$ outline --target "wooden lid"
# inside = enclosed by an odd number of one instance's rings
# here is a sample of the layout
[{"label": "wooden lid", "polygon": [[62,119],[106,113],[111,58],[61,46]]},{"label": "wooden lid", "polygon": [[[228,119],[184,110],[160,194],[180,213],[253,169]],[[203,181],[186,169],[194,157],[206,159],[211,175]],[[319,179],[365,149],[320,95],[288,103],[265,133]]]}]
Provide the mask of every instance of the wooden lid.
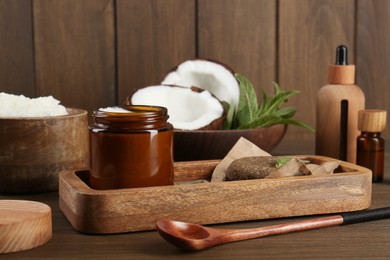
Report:
[{"label": "wooden lid", "polygon": [[0,200],[0,253],[7,253],[21,251],[37,247],[49,241],[52,236],[52,225],[51,208],[47,205],[39,202],[18,200]]},{"label": "wooden lid", "polygon": [[331,84],[355,84],[355,65],[329,65],[328,70],[328,83]]},{"label": "wooden lid", "polygon": [[360,110],[358,113],[358,127],[360,131],[371,132],[381,132],[385,130],[386,126],[386,122],[387,112],[384,110],[373,109],[369,109],[367,110]]}]

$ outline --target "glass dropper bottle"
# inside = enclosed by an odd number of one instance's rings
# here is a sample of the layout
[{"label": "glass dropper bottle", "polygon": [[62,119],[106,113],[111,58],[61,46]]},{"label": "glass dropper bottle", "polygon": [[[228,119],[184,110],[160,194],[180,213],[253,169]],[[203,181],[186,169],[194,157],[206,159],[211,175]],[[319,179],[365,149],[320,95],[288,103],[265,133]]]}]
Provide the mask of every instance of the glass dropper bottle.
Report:
[{"label": "glass dropper bottle", "polygon": [[385,110],[368,109],[359,111],[358,116],[358,127],[362,134],[357,138],[357,164],[364,167],[371,169],[372,173],[372,182],[383,182],[384,162],[384,155],[385,141],[381,136],[381,132],[385,131],[386,125],[386,118],[387,114]]}]

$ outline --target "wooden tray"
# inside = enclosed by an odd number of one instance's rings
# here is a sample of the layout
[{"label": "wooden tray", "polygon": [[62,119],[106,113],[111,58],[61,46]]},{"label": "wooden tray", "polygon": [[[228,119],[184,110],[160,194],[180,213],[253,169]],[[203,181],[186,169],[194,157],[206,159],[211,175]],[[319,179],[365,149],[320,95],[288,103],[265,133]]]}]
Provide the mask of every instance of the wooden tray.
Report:
[{"label": "wooden tray", "polygon": [[[155,224],[158,220],[165,219],[177,220],[205,224],[210,224],[263,219],[352,211],[365,209],[369,207],[371,202],[371,170],[345,162],[341,162],[338,173],[321,176],[306,176],[271,179],[236,181],[216,183],[195,183],[155,187],[111,190],[95,190],[90,188],[87,183],[89,171],[61,171],[59,183],[60,208],[75,229],[81,232],[102,234],[115,233],[155,229]],[[175,162],[175,181],[188,181],[202,179],[210,179],[212,171],[219,161]],[[329,161],[334,159],[317,156],[299,156],[312,161]]]}]

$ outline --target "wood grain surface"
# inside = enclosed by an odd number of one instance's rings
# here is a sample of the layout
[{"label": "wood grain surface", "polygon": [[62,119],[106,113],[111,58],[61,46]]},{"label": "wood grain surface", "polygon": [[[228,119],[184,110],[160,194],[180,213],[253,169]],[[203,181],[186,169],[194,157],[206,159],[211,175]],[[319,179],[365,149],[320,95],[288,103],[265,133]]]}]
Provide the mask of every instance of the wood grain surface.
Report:
[{"label": "wood grain surface", "polygon": [[196,28],[195,19],[195,1],[168,0],[162,1],[158,1],[146,0],[142,1],[134,0],[119,0],[116,5],[117,9],[117,30],[118,76],[118,102],[122,103],[129,94],[139,88],[151,85],[160,84],[168,72],[183,61],[195,57],[195,32]]},{"label": "wood grain surface", "polygon": [[[340,1],[336,0],[314,1],[307,0],[299,1],[295,1],[281,0],[280,4],[279,23],[279,81],[282,87],[289,89],[301,89],[301,94],[297,97],[291,98],[288,104],[297,108],[296,118],[315,126],[316,97],[318,90],[327,83],[328,71],[328,64],[335,64],[336,48],[340,43],[348,46],[350,53],[349,63],[354,63],[354,18],[355,0]],[[298,139],[313,143],[314,135],[301,128],[295,127],[291,127],[285,137],[285,142]]]},{"label": "wood grain surface", "polygon": [[[290,99],[288,105],[297,107],[296,119],[315,125],[315,97],[320,87],[327,83],[327,66],[335,61],[335,48],[341,43],[349,46],[351,63],[355,63],[357,83],[366,93],[366,107],[390,110],[389,76],[390,60],[389,12],[390,2],[386,0],[259,0],[212,0],[191,0],[187,1],[173,0],[160,1],[114,0],[57,1],[37,0],[26,1],[18,0],[3,0],[0,4],[0,91],[30,96],[53,95],[67,105],[85,109],[90,112],[98,107],[122,103],[125,97],[136,88],[158,83],[167,71],[184,60],[196,57],[208,57],[220,60],[250,78],[256,87],[262,86],[270,90],[272,81],[279,82],[283,88],[300,90],[301,94]],[[314,151],[314,135],[299,127],[292,126],[280,146],[282,150],[296,140],[309,141]],[[390,137],[390,128],[384,132],[385,139]]]},{"label": "wood grain surface", "polygon": [[5,0],[0,2],[0,88],[0,92],[5,92],[17,94],[23,94],[29,96],[35,96],[34,64],[33,33],[33,29],[31,24],[32,18],[32,8],[31,1],[17,0]]},{"label": "wood grain surface", "polygon": [[[163,258],[170,259],[253,259],[378,259],[389,259],[390,253],[387,246],[390,242],[390,219],[344,226],[334,227],[251,240],[226,245],[195,253],[185,253],[170,245],[160,237],[156,231],[138,232],[110,235],[87,235],[76,232],[69,222],[60,210],[58,204],[59,196],[57,192],[49,193],[24,194],[16,195],[0,195],[0,199],[25,199],[43,202],[52,208],[53,218],[53,238],[43,246],[30,250],[1,257],[8,259],[84,259],[88,258],[99,259],[159,259]],[[385,179],[383,183],[374,183],[372,193],[372,208],[386,207],[390,205],[390,175],[389,166],[390,154],[386,153]],[[312,215],[307,217],[300,217],[231,223],[227,224],[211,225],[216,228],[239,229],[275,225],[297,220],[311,219]],[[304,152],[310,151],[310,147],[304,144],[299,147]],[[282,151],[286,154],[290,154],[294,149]]]},{"label": "wood grain surface", "polygon": [[[63,171],[60,175],[60,208],[76,230],[86,233],[107,234],[155,229],[156,221],[163,219],[169,219],[200,224],[211,224],[252,220],[343,212],[367,209],[371,204],[371,171],[365,168],[344,162],[339,162],[343,171],[333,174],[291,177],[205,183],[197,183],[114,190],[95,190],[88,186],[88,171]],[[197,179],[206,177],[202,170],[211,174],[209,161],[204,167],[201,160],[196,163],[188,162],[193,167],[175,167],[175,179],[184,179],[181,175],[189,176],[188,171],[193,171],[200,175]],[[304,156],[304,160],[315,161],[335,161],[331,158],[312,156]],[[210,174],[207,179],[211,178]]]},{"label": "wood grain surface", "polygon": [[89,167],[89,143],[88,122],[87,111],[79,109],[68,109],[69,115],[56,117],[46,117],[35,119],[0,119],[0,162],[0,193],[16,193],[39,192],[53,191],[58,190],[58,176],[61,171],[65,169],[84,169]]},{"label": "wood grain surface", "polygon": [[[377,1],[363,0],[358,2],[357,39],[356,45],[357,47],[357,82],[365,92],[366,98],[366,108],[377,109],[385,109],[389,112],[390,96],[390,90],[389,86],[390,78],[390,73],[386,72],[390,66],[390,50],[389,46],[390,38],[390,28],[384,24],[390,24],[390,1],[382,0]],[[388,126],[385,136],[389,137],[389,128]]]},{"label": "wood grain surface", "polygon": [[198,56],[206,58],[210,58],[218,60],[232,67],[234,71],[245,75],[252,81],[259,96],[261,87],[268,91],[272,91],[272,82],[276,80],[277,70],[277,37],[277,1],[260,0],[231,0],[227,3],[223,0],[216,0],[212,1],[204,0],[198,0]]},{"label": "wood grain surface", "polygon": [[115,47],[114,6],[112,0],[92,0],[80,1],[76,0],[64,1],[56,1],[34,0],[33,4],[34,24],[34,36],[36,69],[37,95],[52,95],[61,100],[66,106],[83,108],[89,111],[116,103],[115,54]]},{"label": "wood grain surface", "polygon": [[34,248],[42,245],[49,241],[52,236],[52,219],[51,208],[47,205],[39,202],[20,200],[0,200],[0,253],[8,253],[22,251]]},{"label": "wood grain surface", "polygon": [[[353,84],[346,85],[336,84],[329,85],[324,85],[318,92],[317,99],[316,146],[316,154],[344,160],[352,163],[356,163],[356,156],[357,152],[356,147],[357,138],[360,134],[358,127],[358,112],[364,109],[364,95],[359,87]],[[342,102],[347,102],[347,107],[345,108]],[[341,122],[342,118],[346,121]]]},{"label": "wood grain surface", "polygon": [[213,159],[223,159],[238,141],[242,137],[249,141],[266,152],[271,152],[282,140],[288,128],[286,125],[275,125],[267,128],[247,129],[225,130],[224,131],[216,130],[202,130],[194,131],[174,130],[174,161],[210,160]]}]

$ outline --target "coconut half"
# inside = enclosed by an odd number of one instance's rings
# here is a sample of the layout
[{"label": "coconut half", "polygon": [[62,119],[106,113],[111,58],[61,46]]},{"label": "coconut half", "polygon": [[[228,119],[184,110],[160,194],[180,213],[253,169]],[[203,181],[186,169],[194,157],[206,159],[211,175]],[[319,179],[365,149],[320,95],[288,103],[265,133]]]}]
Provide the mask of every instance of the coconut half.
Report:
[{"label": "coconut half", "polygon": [[196,87],[207,90],[217,97],[220,101],[225,101],[237,108],[239,100],[240,91],[239,88],[239,84],[234,75],[233,71],[222,64],[206,60],[196,59],[193,60],[189,60],[182,63],[175,69],[171,72],[167,74],[161,84],[166,85],[177,85],[187,87]]},{"label": "coconut half", "polygon": [[224,119],[224,108],[220,101],[207,91],[176,86],[158,85],[156,86],[151,86],[139,89],[128,99],[127,103],[135,105],[147,105],[162,106],[167,108],[169,117],[168,121],[172,124],[175,129],[188,130],[202,130],[220,129]]}]

